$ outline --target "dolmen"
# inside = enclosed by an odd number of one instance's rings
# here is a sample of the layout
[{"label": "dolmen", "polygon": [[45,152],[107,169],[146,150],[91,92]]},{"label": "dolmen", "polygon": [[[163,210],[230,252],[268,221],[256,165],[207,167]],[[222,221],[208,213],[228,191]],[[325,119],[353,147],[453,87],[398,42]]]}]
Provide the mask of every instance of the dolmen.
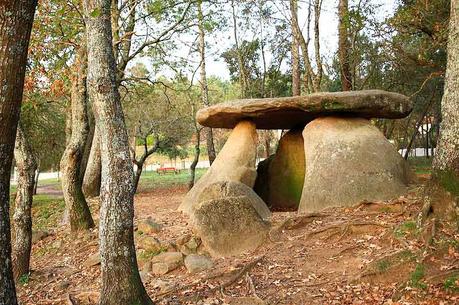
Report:
[{"label": "dolmen", "polygon": [[[316,212],[327,208],[352,206],[364,200],[375,201],[397,198],[405,192],[410,176],[406,163],[394,147],[369,119],[376,118],[400,119],[406,117],[412,110],[412,102],[404,95],[379,90],[349,91],[348,92],[320,93],[294,97],[241,100],[214,105],[198,111],[197,120],[201,125],[214,128],[228,128],[233,129],[226,143],[208,171],[186,195],[179,209],[188,214],[208,251],[215,256],[235,255],[257,248],[268,235],[270,224],[270,210],[297,210],[301,212]],[[263,161],[256,166],[257,129],[279,129],[283,130],[276,153]]]}]

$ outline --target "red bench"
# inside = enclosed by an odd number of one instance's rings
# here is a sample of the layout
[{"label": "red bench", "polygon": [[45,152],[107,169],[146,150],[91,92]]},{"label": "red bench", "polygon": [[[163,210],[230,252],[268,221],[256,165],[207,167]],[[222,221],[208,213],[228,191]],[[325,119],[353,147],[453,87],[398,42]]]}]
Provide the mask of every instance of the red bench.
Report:
[{"label": "red bench", "polygon": [[181,170],[174,167],[162,167],[164,168],[159,168],[156,170],[159,175],[164,174],[170,173],[175,174],[179,174]]}]

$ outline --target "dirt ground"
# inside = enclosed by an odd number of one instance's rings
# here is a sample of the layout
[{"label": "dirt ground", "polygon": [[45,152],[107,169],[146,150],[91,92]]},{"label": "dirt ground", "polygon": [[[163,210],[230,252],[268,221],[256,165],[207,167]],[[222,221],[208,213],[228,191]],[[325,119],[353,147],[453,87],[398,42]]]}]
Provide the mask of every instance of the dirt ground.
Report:
[{"label": "dirt ground", "polygon": [[[459,304],[459,235],[454,231],[431,220],[425,226],[426,230],[419,231],[416,226],[417,216],[423,205],[422,186],[413,186],[407,195],[391,202],[364,203],[351,208],[330,209],[318,214],[300,215],[293,212],[279,212],[273,214],[273,229],[264,245],[252,252],[238,257],[214,260],[214,267],[209,271],[190,275],[183,266],[163,276],[143,275],[145,285],[155,304],[391,304]],[[32,258],[32,272],[29,278],[18,285],[18,293],[21,304],[97,304],[100,281],[99,265],[87,266],[84,262],[98,251],[97,229],[75,236],[61,227],[49,228],[50,235],[34,244]],[[163,242],[172,242],[186,234],[193,234],[187,218],[176,210],[186,190],[182,188],[163,189],[137,195],[135,201],[136,221],[151,217],[164,227],[161,231],[153,235]],[[92,210],[97,211],[97,201],[91,201]]]}]

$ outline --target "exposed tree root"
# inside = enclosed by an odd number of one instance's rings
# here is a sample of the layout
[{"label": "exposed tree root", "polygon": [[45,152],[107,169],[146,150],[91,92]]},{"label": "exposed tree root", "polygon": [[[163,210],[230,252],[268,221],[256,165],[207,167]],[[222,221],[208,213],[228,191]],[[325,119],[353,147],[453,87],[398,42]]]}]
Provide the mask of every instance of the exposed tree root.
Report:
[{"label": "exposed tree root", "polygon": [[427,283],[428,282],[432,282],[438,279],[443,279],[447,277],[459,275],[459,266],[456,266],[455,268],[442,272],[432,275],[426,278]]},{"label": "exposed tree root", "polygon": [[240,271],[228,280],[223,283],[217,288],[214,289],[218,289],[222,290],[227,287],[231,285],[239,279],[245,274],[249,271],[263,259],[266,256],[262,255],[249,263],[243,267]]},{"label": "exposed tree root", "polygon": [[77,304],[75,300],[71,294],[69,293],[67,293],[66,297],[66,301],[67,305],[77,305]]},{"label": "exposed tree root", "polygon": [[[385,228],[389,228],[389,226],[381,223],[375,222],[343,222],[341,223],[333,224],[323,228],[310,232],[307,236],[308,238],[314,235],[328,231],[328,230],[341,229],[340,231],[344,234],[346,234],[350,227],[355,226],[377,226]],[[339,233],[332,233],[331,235],[326,238],[327,239]]]},{"label": "exposed tree root", "polygon": [[[208,280],[233,274],[229,279],[218,286],[215,287],[209,290],[212,292],[219,291],[223,292],[223,290],[231,285],[238,280],[248,272],[256,265],[266,256],[263,255],[253,260],[247,264],[239,270],[228,272],[221,272],[202,279],[200,281],[185,285],[175,287],[168,291],[155,295],[154,298],[162,297],[174,293],[176,293],[187,290],[194,287],[198,286],[204,282]],[[195,295],[191,297],[197,300],[200,296]]]}]

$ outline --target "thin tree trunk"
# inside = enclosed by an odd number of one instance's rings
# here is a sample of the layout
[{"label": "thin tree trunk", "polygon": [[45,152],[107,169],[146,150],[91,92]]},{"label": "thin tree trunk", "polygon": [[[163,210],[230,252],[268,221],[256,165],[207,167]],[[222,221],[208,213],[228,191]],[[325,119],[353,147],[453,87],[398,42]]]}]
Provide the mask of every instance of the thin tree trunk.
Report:
[{"label": "thin tree trunk", "polygon": [[297,15],[292,10],[293,4],[294,6],[293,0],[291,0],[290,5],[292,13],[292,25],[294,26],[294,30],[300,45],[305,67],[304,80],[304,85],[307,92],[317,92],[321,90],[320,86],[323,72],[322,61],[320,55],[320,39],[319,25],[322,0],[314,0],[314,28],[315,32],[314,35],[315,56],[317,71],[315,74],[309,56],[308,49],[309,51],[310,33],[310,27],[312,8],[310,1],[308,5],[307,26],[306,39],[304,36],[300,28]]},{"label": "thin tree trunk", "polygon": [[[270,157],[271,153],[270,147],[271,139],[269,134],[267,134],[264,140],[266,141],[264,141],[265,151],[265,157],[268,158]],[[271,131],[266,131],[269,132]]]},{"label": "thin tree trunk", "polygon": [[338,49],[338,53],[340,68],[340,74],[342,89],[344,91],[348,91],[352,90],[352,77],[350,67],[350,53],[348,28],[349,26],[349,19],[348,0],[339,0],[338,11],[339,20],[338,31],[339,35]]},{"label": "thin tree trunk", "polygon": [[450,24],[449,31],[447,67],[446,71],[445,88],[444,94],[441,103],[441,108],[442,120],[440,124],[440,133],[436,153],[433,162],[434,176],[441,178],[444,174],[448,175],[454,184],[459,187],[459,4],[457,0],[453,0],[451,3]]},{"label": "thin tree trunk", "polygon": [[[291,29],[292,27],[292,41],[291,45],[292,65],[292,96],[301,96],[300,71],[300,61],[299,46],[298,35],[296,34],[295,27],[292,22]],[[297,0],[290,0],[290,8],[292,16],[296,16],[297,19],[298,13],[298,5]]]},{"label": "thin tree trunk", "polygon": [[72,82],[71,103],[72,124],[71,127],[72,133],[61,160],[62,182],[62,189],[66,206],[66,213],[63,215],[68,215],[68,218],[72,232],[82,230],[86,230],[95,226],[89,208],[82,190],[82,173],[83,169],[82,164],[86,142],[89,131],[89,125],[87,111],[87,97],[86,78],[87,68],[86,47],[83,43],[79,49],[76,57],[74,78]]},{"label": "thin tree trunk", "polygon": [[[203,105],[207,107],[210,105],[209,101],[208,86],[206,72],[206,62],[205,41],[205,37],[204,18],[202,10],[202,0],[197,1],[198,15],[199,41],[199,51],[201,59],[200,68],[200,79],[201,97]],[[206,132],[206,140],[208,156],[210,165],[215,161],[216,155],[213,136],[213,132],[211,128],[205,128]]]},{"label": "thin tree trunk", "polygon": [[322,6],[322,0],[315,0],[314,7],[314,39],[315,59],[317,68],[317,72],[315,74],[313,79],[313,83],[314,91],[317,92],[321,91],[321,84],[323,72],[323,68],[321,56],[320,51],[320,18]]},{"label": "thin tree trunk", "polygon": [[100,243],[102,282],[99,305],[153,304],[146,292],[139,275],[134,243],[133,224],[134,213],[133,198],[133,171],[129,148],[128,136],[124,119],[118,88],[116,84],[116,64],[113,52],[110,18],[111,0],[84,0],[84,11],[85,9],[88,46],[88,86],[93,105],[94,113],[98,120],[98,130],[100,134],[102,159],[101,207],[100,214]]},{"label": "thin tree trunk", "polygon": [[422,126],[422,122],[424,118],[427,114],[433,103],[435,94],[431,97],[431,99],[430,100],[425,107],[423,112],[419,119],[416,123],[414,128],[415,128],[408,144],[405,152],[404,159],[407,160],[412,146],[415,140],[419,130],[419,127]]},{"label": "thin tree trunk", "polygon": [[143,165],[145,161],[141,160],[142,161],[137,161],[136,164],[137,167],[134,174],[133,193],[135,194],[137,191],[140,179],[143,169]]},{"label": "thin tree trunk", "polygon": [[194,186],[195,182],[196,174],[196,167],[199,161],[200,153],[200,131],[197,127],[196,130],[196,134],[195,132],[196,137],[195,152],[193,161],[190,167],[190,180],[188,186],[189,190],[190,189]]},{"label": "thin tree trunk", "polygon": [[11,237],[9,203],[10,195],[10,177],[17,126],[22,98],[29,40],[37,1],[26,0],[6,0],[0,2],[0,84],[0,139],[0,304],[11,305],[16,305],[17,301],[12,269],[11,250]]},{"label": "thin tree trunk", "polygon": [[234,0],[231,1],[232,10],[233,28],[233,32],[235,43],[236,53],[238,62],[239,70],[239,78],[241,86],[241,94],[243,98],[249,97],[248,96],[248,81],[247,74],[245,68],[243,57],[240,49],[238,37],[237,23],[237,19]]},{"label": "thin tree trunk", "polygon": [[95,197],[99,196],[100,192],[101,176],[101,159],[100,142],[100,138],[97,126],[95,128],[93,139],[89,156],[83,180],[83,192],[86,197]]},{"label": "thin tree trunk", "polygon": [[92,113],[90,110],[89,100],[86,106],[88,117],[89,131],[86,140],[82,159],[81,164],[80,178],[83,184],[83,182],[84,178],[88,164],[90,155],[95,132],[95,124],[93,116],[91,119]]},{"label": "thin tree trunk", "polygon": [[35,173],[37,166],[32,149],[28,142],[28,140],[22,129],[18,126],[14,155],[18,171],[18,180],[13,219],[13,249],[12,254],[13,268],[13,272],[16,279],[25,274],[29,274],[30,259],[32,240],[32,219],[31,210],[32,206],[35,177]]},{"label": "thin tree trunk", "polygon": [[34,184],[33,195],[36,195],[37,193],[38,184],[40,173],[40,163],[38,160],[37,164],[37,168],[35,178]]},{"label": "thin tree trunk", "polygon": [[266,93],[265,91],[266,85],[267,65],[265,50],[264,32],[263,31],[264,27],[263,18],[263,1],[260,1],[259,3],[258,1],[259,9],[260,33],[260,46],[261,52],[263,73],[262,76],[262,80],[261,97],[264,98],[266,97]]}]

